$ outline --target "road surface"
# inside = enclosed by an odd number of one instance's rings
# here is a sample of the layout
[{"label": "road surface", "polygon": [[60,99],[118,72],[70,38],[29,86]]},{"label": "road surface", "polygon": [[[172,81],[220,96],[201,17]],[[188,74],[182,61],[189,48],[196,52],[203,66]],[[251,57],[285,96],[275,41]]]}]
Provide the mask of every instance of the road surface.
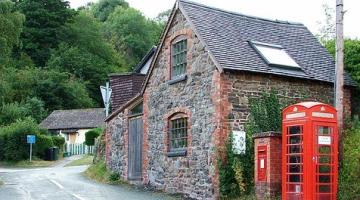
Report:
[{"label": "road surface", "polygon": [[0,176],[4,183],[4,185],[0,186],[0,200],[106,200],[169,200],[175,199],[174,198],[161,193],[148,192],[139,190],[129,186],[119,186],[103,184],[95,182],[83,176],[82,172],[86,170],[87,166],[64,167],[64,162],[59,165],[49,168],[25,169],[8,169],[0,168]]}]

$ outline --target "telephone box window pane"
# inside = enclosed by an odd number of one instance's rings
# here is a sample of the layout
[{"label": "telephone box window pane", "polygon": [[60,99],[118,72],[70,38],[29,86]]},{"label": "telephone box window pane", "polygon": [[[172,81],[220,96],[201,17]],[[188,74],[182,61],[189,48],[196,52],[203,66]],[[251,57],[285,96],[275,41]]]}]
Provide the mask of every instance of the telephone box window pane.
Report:
[{"label": "telephone box window pane", "polygon": [[293,126],[289,127],[289,133],[290,135],[297,134],[302,134],[301,127],[299,126]]},{"label": "telephone box window pane", "polygon": [[299,165],[289,165],[289,172],[292,173],[301,173],[301,166]]},{"label": "telephone box window pane", "polygon": [[331,156],[319,156],[319,163],[324,164],[331,164]]},{"label": "telephone box window pane", "polygon": [[331,189],[330,185],[321,185],[317,186],[319,187],[319,192],[322,193],[327,193],[331,191]]},{"label": "telephone box window pane", "polygon": [[302,182],[301,177],[301,175],[289,175],[289,182]]},{"label": "telephone box window pane", "polygon": [[301,163],[301,157],[299,156],[298,156],[293,155],[289,156],[289,163]]},{"label": "telephone box window pane", "polygon": [[319,165],[318,168],[318,173],[331,173],[331,166],[325,165]]},{"label": "telephone box window pane", "polygon": [[288,147],[288,153],[302,153],[302,149],[300,145],[292,145]]},{"label": "telephone box window pane", "polygon": [[329,175],[320,175],[319,178],[319,182],[322,183],[330,183],[331,180],[331,176]]},{"label": "telephone box window pane", "polygon": [[321,135],[330,135],[331,133],[331,127],[324,126],[320,126],[318,129],[318,134]]},{"label": "telephone box window pane", "polygon": [[322,154],[331,154],[331,146],[320,146],[319,148],[319,152],[317,153]]},{"label": "telephone box window pane", "polygon": [[290,143],[288,144],[301,144],[301,136],[299,135],[295,136],[290,136]]}]

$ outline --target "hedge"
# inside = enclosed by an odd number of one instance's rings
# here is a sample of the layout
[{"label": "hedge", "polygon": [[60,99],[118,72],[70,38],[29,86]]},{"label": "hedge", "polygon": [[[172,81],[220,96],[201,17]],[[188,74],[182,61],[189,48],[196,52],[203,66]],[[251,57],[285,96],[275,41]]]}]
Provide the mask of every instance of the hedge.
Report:
[{"label": "hedge", "polygon": [[96,129],[91,129],[91,130],[85,133],[85,145],[91,146],[95,145],[95,140],[103,131],[103,129],[101,128],[94,128]]},{"label": "hedge", "polygon": [[360,188],[359,184],[360,176],[360,128],[359,124],[355,129],[355,127],[347,131],[344,142],[344,152],[342,165],[340,169],[339,176],[339,191],[338,198],[339,200],[358,199],[360,198]]},{"label": "hedge", "polygon": [[53,137],[47,134],[45,130],[39,128],[37,124],[33,119],[29,118],[25,118],[24,120],[19,120],[7,126],[0,127],[0,160],[13,161],[17,161],[24,160],[29,158],[29,145],[26,138],[29,134],[36,136],[36,142],[33,146],[33,155],[43,159],[45,154],[45,149],[54,146]]}]

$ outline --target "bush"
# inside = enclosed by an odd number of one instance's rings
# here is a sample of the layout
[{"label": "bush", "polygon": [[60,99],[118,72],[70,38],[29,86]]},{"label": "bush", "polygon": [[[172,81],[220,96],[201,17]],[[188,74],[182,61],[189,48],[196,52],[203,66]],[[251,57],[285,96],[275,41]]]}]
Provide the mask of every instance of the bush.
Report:
[{"label": "bush", "polygon": [[91,146],[95,145],[95,140],[103,131],[103,129],[101,128],[96,128],[94,129],[93,129],[85,133],[85,144],[89,146]]},{"label": "bush", "polygon": [[11,124],[11,125],[0,128],[0,135],[4,135],[6,139],[4,140],[5,144],[3,147],[2,151],[4,152],[3,157],[4,160],[13,161],[17,161],[21,160],[26,159],[29,157],[29,144],[27,144],[26,137],[29,134],[35,134],[35,136],[38,132],[38,128],[37,125],[32,119],[28,118],[27,118],[23,120],[19,120],[16,122]]},{"label": "bush", "polygon": [[45,151],[46,148],[54,146],[53,140],[52,140],[51,136],[45,135],[46,132],[38,127],[37,123],[31,118],[24,118],[26,119],[16,121],[16,122],[4,127],[0,127],[0,159],[8,161],[17,161],[24,160],[29,158],[29,144],[27,144],[27,135],[36,135],[36,142],[33,146],[33,155],[42,158],[44,157]]},{"label": "bush", "polygon": [[338,193],[339,200],[358,199],[360,198],[360,188],[358,184],[360,177],[360,128],[355,129],[350,129],[347,133],[344,140],[344,152],[343,163],[339,173],[339,195]]},{"label": "bush", "polygon": [[36,142],[33,146],[34,148],[34,154],[32,155],[35,155],[40,158],[44,159],[45,157],[45,153],[46,149],[54,146],[54,143],[51,136],[45,135],[40,135],[40,133],[37,137]]},{"label": "bush", "polygon": [[65,142],[65,138],[60,136],[52,136],[52,141],[53,139],[54,146],[58,147],[60,151],[63,151]]}]

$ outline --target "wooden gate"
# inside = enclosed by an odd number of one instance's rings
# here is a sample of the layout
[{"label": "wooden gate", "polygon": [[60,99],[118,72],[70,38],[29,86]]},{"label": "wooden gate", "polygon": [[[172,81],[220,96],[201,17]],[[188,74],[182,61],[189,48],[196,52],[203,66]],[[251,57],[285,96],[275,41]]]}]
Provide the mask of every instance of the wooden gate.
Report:
[{"label": "wooden gate", "polygon": [[141,179],[142,175],[142,151],[143,129],[143,125],[142,116],[138,117],[129,119],[129,132],[128,163],[128,179],[131,180],[137,180]]}]

